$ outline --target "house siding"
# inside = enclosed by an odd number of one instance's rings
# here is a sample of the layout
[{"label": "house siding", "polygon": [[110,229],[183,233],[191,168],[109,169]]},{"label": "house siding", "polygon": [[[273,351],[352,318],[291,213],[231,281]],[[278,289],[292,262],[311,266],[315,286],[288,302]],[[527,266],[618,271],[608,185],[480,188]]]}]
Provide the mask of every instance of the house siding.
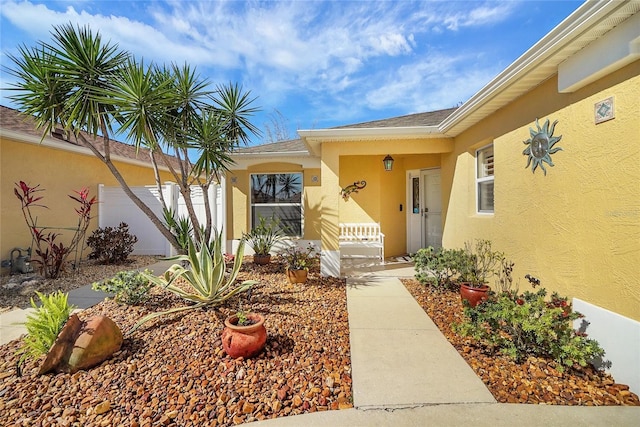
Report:
[{"label": "house siding", "polygon": [[[49,209],[34,207],[33,212],[38,218],[38,225],[53,227],[72,228],[77,226],[77,217],[74,210],[78,204],[67,196],[85,187],[89,189],[91,198],[98,195],[98,184],[113,186],[119,185],[105,165],[92,155],[86,155],[38,144],[19,141],[7,138],[0,138],[0,258],[8,259],[12,248],[17,247],[26,248],[31,246],[31,237],[20,209],[20,203],[14,194],[15,183],[23,181],[32,186],[39,184],[42,191],[39,195],[44,197],[41,203]],[[151,168],[119,162],[114,162],[130,185],[151,185],[156,182]],[[98,210],[96,206],[93,211],[93,218],[87,233],[88,237],[98,226]],[[73,232],[68,230],[50,230],[63,234],[56,240],[67,243]],[[161,173],[162,180],[170,180],[168,173]]]},{"label": "house siding", "polygon": [[[640,272],[640,128],[640,60],[574,93],[560,95],[555,76],[457,137],[455,153],[443,156],[443,186],[451,188],[443,239],[445,247],[460,247],[467,241],[478,238],[490,239],[497,250],[504,251],[515,263],[514,277],[521,278],[527,273],[537,277],[548,290],[581,299],[635,320],[640,320],[640,288],[637,283]],[[495,149],[495,215],[475,214],[474,150],[492,141]],[[535,173],[525,167],[527,158],[521,154],[537,117],[542,126],[545,120],[558,121],[554,134],[563,138],[555,145],[564,149],[552,155],[554,168],[546,164],[547,176],[538,168]],[[594,104],[611,96],[615,97],[615,119],[598,124],[594,123]],[[529,287],[526,281],[520,284],[521,291]]]}]

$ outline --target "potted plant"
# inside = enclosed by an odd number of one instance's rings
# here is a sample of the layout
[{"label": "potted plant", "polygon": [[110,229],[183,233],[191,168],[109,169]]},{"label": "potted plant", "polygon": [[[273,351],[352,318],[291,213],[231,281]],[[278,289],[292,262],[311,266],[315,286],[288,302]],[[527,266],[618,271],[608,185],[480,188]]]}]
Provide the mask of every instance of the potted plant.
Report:
[{"label": "potted plant", "polygon": [[242,238],[254,251],[253,260],[255,264],[264,265],[269,263],[271,259],[270,253],[274,246],[285,239],[285,235],[279,226],[278,221],[273,219],[267,224],[265,217],[260,217],[258,225],[253,228],[249,233],[243,233]]},{"label": "potted plant", "polygon": [[482,301],[487,299],[490,288],[488,285],[488,278],[494,275],[504,256],[503,254],[492,250],[491,241],[478,238],[474,246],[469,242],[465,243],[464,251],[465,255],[461,263],[458,280],[460,285],[460,290],[461,298],[467,301],[471,307],[474,307]]},{"label": "potted plant", "polygon": [[291,284],[300,283],[306,283],[309,269],[311,267],[316,263],[318,259],[316,250],[313,244],[309,243],[306,249],[303,249],[294,244],[286,247],[279,254],[280,258],[283,260],[286,266],[286,271],[288,279]]},{"label": "potted plant", "polygon": [[265,317],[258,313],[250,312],[239,310],[237,313],[230,316],[225,320],[225,328],[222,333],[222,342],[224,351],[230,356],[234,358],[242,357],[247,358],[253,357],[261,352],[265,345],[267,336],[266,329],[264,325]]}]

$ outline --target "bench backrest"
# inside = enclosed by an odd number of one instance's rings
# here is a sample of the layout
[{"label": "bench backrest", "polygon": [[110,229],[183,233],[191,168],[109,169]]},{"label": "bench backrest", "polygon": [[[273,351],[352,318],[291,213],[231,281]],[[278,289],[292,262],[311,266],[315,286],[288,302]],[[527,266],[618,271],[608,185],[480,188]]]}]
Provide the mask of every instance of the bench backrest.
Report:
[{"label": "bench backrest", "polygon": [[351,240],[380,239],[381,232],[379,223],[340,223],[340,239],[345,240]]}]

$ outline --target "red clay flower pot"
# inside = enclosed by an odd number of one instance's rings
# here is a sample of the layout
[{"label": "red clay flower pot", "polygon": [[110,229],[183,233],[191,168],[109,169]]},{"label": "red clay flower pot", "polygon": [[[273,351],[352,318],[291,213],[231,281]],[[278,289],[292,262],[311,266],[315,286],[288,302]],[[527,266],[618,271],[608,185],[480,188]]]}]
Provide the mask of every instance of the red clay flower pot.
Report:
[{"label": "red clay flower pot", "polygon": [[224,351],[233,358],[243,357],[248,358],[255,356],[261,352],[265,345],[267,336],[266,329],[264,325],[265,318],[261,315],[256,313],[250,313],[245,316],[255,323],[247,326],[237,326],[238,316],[236,315],[229,316],[225,321],[225,328],[222,333],[222,342]]},{"label": "red clay flower pot", "polygon": [[460,294],[462,299],[468,301],[470,306],[473,307],[477,306],[480,302],[488,298],[488,292],[491,288],[487,285],[482,284],[477,287],[473,287],[466,283],[460,283]]},{"label": "red clay flower pot", "polygon": [[300,283],[306,283],[308,275],[308,270],[304,269],[296,270],[294,270],[287,268],[286,272],[288,279],[291,284]]},{"label": "red clay flower pot", "polygon": [[269,254],[254,254],[253,257],[253,262],[258,265],[265,265],[270,263],[271,259],[271,255]]}]

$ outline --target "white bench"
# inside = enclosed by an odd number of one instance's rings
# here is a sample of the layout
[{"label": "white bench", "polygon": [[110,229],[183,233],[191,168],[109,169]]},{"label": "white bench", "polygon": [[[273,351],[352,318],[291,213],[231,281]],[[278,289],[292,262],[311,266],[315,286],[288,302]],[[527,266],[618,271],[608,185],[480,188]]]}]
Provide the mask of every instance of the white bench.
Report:
[{"label": "white bench", "polygon": [[[374,257],[379,258],[382,264],[384,261],[384,235],[381,231],[379,223],[340,223],[339,245],[341,254],[341,258],[356,257]],[[354,254],[350,251],[346,251],[343,249],[353,249],[372,249],[375,251],[367,251]],[[366,254],[372,252],[373,255]]]}]

